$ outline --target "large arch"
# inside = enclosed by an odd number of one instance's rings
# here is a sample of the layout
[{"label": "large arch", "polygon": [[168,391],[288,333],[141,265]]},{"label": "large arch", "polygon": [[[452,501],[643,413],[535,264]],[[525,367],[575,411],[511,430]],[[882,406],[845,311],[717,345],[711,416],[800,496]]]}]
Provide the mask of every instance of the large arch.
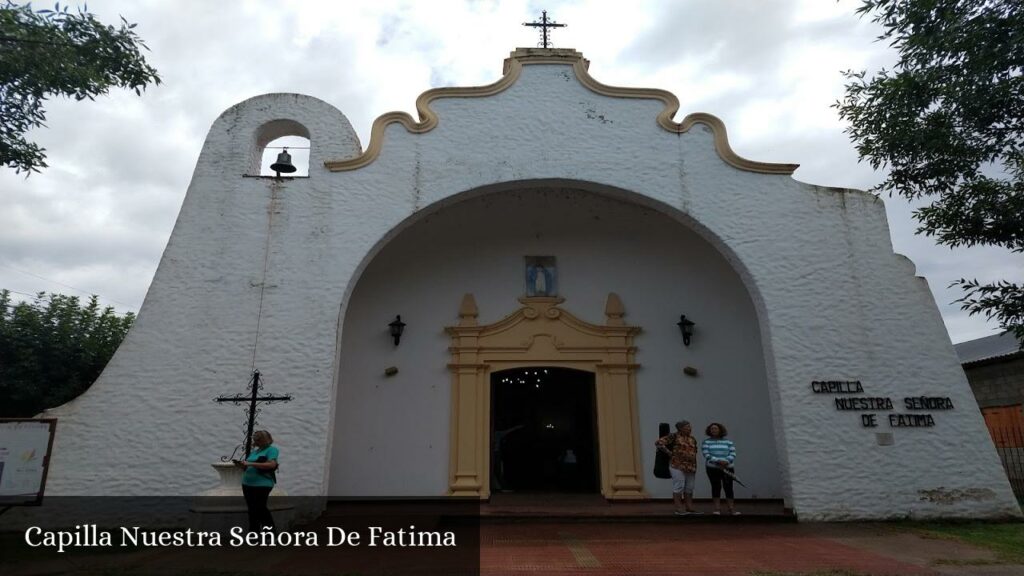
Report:
[{"label": "large arch", "polygon": [[[337,428],[339,424],[338,403],[345,365],[342,352],[345,347],[345,323],[350,314],[353,295],[366,270],[382,251],[403,233],[449,209],[463,203],[510,194],[543,194],[548,191],[569,189],[612,202],[619,202],[673,221],[675,225],[700,238],[736,277],[751,305],[751,311],[758,335],[757,361],[764,373],[765,401],[770,407],[771,429],[762,431],[773,440],[772,453],[777,455],[776,460],[780,489],[775,495],[789,501],[790,495],[786,471],[784,440],[781,431],[781,418],[770,348],[770,336],[763,320],[763,306],[757,290],[743,264],[724,241],[713,232],[682,211],[638,193],[593,182],[563,179],[512,181],[468,190],[448,197],[418,211],[390,230],[362,258],[345,291],[345,297],[339,311],[335,361],[334,382],[331,393],[331,431],[328,443],[325,485],[330,495],[336,495],[338,483],[330,478],[332,470],[337,471],[339,466],[336,460],[340,450],[334,444],[338,438]],[[613,497],[642,497],[644,490],[641,484],[637,489],[616,491],[607,486],[606,495]],[[455,320],[450,296],[447,302],[437,302],[436,306],[446,305],[451,314],[448,318]],[[643,451],[638,443],[639,434],[630,441],[633,450]],[[445,483],[445,493],[462,493]],[[639,470],[643,458],[638,457],[631,468]],[[592,319],[596,308],[592,304],[586,308]],[[511,308],[503,306],[500,316],[507,314]],[[452,325],[450,320],[437,327]],[[474,482],[485,484],[479,477]]]}]

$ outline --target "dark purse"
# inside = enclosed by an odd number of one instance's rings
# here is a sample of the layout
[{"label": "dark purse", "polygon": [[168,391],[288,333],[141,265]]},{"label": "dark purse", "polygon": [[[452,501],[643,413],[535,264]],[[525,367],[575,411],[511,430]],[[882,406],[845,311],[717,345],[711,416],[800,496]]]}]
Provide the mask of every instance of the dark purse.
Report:
[{"label": "dark purse", "polygon": [[[656,450],[653,473],[656,478],[663,479],[667,479],[671,478],[670,468],[671,453],[666,453],[659,447]],[[669,425],[666,423],[661,423],[659,427],[659,438],[666,437],[669,433]],[[675,445],[665,447],[671,452]]]},{"label": "dark purse", "polygon": [[[260,474],[267,477],[276,484],[276,468],[273,470],[266,471],[264,470],[257,470]],[[261,462],[259,463],[267,462],[268,460],[267,456],[261,456],[257,458],[256,462]]]},{"label": "dark purse", "polygon": [[653,472],[655,477],[661,479],[667,479],[671,478],[669,467],[671,456],[658,449],[656,453],[654,468]]}]

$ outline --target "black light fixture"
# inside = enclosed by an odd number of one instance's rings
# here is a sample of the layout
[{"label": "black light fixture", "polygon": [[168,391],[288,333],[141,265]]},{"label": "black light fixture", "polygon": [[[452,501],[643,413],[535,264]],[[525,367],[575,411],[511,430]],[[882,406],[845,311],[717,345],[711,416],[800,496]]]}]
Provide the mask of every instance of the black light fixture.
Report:
[{"label": "black light fixture", "polygon": [[398,346],[406,325],[401,319],[400,315],[396,315],[396,319],[389,324],[390,334],[394,340],[395,346]]},{"label": "black light fixture", "polygon": [[695,324],[693,321],[687,319],[685,315],[680,315],[680,321],[676,324],[679,327],[683,337],[684,346],[689,346],[691,341]]}]

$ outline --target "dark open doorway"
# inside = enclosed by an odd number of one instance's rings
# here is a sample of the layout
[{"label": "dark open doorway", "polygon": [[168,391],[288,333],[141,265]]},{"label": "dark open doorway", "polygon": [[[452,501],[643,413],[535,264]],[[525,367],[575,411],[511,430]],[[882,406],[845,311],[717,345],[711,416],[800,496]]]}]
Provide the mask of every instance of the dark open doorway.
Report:
[{"label": "dark open doorway", "polygon": [[598,492],[599,488],[598,455],[594,374],[586,371],[549,367],[531,367],[500,371],[492,374],[491,488],[493,492],[516,491]]}]

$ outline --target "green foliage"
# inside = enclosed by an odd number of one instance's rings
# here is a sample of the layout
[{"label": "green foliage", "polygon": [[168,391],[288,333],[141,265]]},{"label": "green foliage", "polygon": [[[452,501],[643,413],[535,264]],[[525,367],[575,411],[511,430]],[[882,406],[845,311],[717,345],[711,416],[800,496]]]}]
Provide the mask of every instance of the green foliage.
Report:
[{"label": "green foliage", "polygon": [[77,297],[39,293],[33,302],[12,303],[9,290],[0,290],[0,403],[0,417],[31,417],[44,409],[65,403],[81,394],[95,381],[120,344],[134,320],[134,313],[117,316],[112,307],[100,308],[97,297],[93,296],[83,305]]},{"label": "green foliage", "polygon": [[[914,212],[921,232],[950,247],[982,245],[1002,246],[1018,253],[1024,251],[1024,8],[1020,0],[863,0],[858,12],[884,27],[879,40],[889,40],[900,56],[894,70],[883,70],[869,79],[864,71],[847,73],[846,97],[835,104],[861,157],[876,169],[889,168],[888,178],[874,189],[912,199],[931,198],[934,202]],[[966,292],[959,301],[965,310],[995,318],[1024,342],[1024,286],[1003,281],[988,285],[964,279],[957,282]]]},{"label": "green foliage", "polygon": [[935,537],[957,539],[995,552],[1000,562],[1015,564],[1024,564],[1024,524],[1017,522],[1000,523],[996,522],[932,522],[922,524],[916,527],[927,535]]},{"label": "green foliage", "polygon": [[83,9],[73,12],[56,4],[53,10],[33,11],[30,4],[19,6],[8,0],[0,6],[0,162],[17,173],[37,171],[46,166],[44,149],[26,139],[28,130],[44,125],[46,119],[43,105],[48,96],[57,95],[82,100],[105,94],[113,87],[132,89],[138,94],[150,83],[161,83],[156,70],[147,64],[139,49],[148,49],[134,31],[135,24],[130,24],[122,17],[120,27],[104,25]]}]

